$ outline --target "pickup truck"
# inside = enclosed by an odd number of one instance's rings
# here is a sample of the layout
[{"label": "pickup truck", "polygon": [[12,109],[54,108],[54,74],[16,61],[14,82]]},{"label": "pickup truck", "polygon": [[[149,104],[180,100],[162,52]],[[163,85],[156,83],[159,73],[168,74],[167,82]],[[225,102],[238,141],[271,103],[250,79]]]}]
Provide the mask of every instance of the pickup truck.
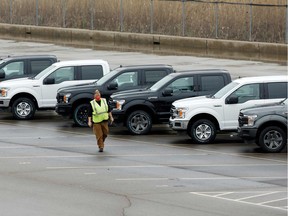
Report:
[{"label": "pickup truck", "polygon": [[213,95],[190,98],[175,101],[172,105],[171,109],[171,113],[169,121],[170,126],[173,130],[180,131],[186,131],[195,143],[201,144],[212,143],[216,137],[216,131],[237,132],[239,110],[256,105],[262,105],[281,101],[287,97],[287,90],[288,80],[287,76],[274,76],[270,76],[248,77],[235,80],[221,89]]},{"label": "pickup truck", "polygon": [[3,58],[0,59],[0,81],[26,77],[33,76],[39,73],[46,68],[57,61],[57,57],[53,55],[26,55],[22,56],[10,56]]},{"label": "pickup truck", "polygon": [[169,74],[175,72],[171,65],[156,64],[158,65],[141,65],[121,66],[115,69],[105,76],[93,84],[70,87],[61,89],[57,95],[57,99],[56,112],[64,117],[73,118],[76,125],[81,126],[88,126],[87,122],[88,116],[88,110],[95,91],[97,89],[101,92],[101,96],[106,98],[107,102],[111,94],[117,92],[125,90],[139,89],[149,87],[165,76]]},{"label": "pickup truck", "polygon": [[288,99],[286,99],[278,103],[270,104],[265,105],[261,106],[250,107],[245,109],[240,110],[238,121],[239,125],[238,130],[238,136],[242,138],[246,143],[255,142],[263,151],[273,153],[281,152],[287,145],[287,131],[288,103]]},{"label": "pickup truck", "polygon": [[231,82],[231,77],[227,70],[211,69],[182,71],[168,75],[149,88],[143,89],[140,91],[126,91],[112,94],[109,102],[114,108],[112,112],[114,118],[114,122],[119,125],[120,124],[126,126],[130,133],[137,135],[147,134],[152,129],[152,124],[169,123],[170,112],[171,104],[176,100],[203,95],[211,95],[226,85]]},{"label": "pickup truck", "polygon": [[59,88],[75,85],[94,82],[106,74],[110,73],[110,68],[108,62],[103,60],[78,60],[74,61],[67,61],[57,62],[36,75],[28,78],[21,78],[0,82],[0,109],[11,111],[15,119],[24,120],[33,118],[36,110],[55,110],[56,102],[56,95]]}]

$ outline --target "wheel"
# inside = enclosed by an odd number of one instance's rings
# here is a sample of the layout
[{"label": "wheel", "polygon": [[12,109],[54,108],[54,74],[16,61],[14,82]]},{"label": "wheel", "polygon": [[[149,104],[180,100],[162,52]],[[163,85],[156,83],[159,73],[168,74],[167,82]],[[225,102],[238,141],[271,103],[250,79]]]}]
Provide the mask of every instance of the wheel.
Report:
[{"label": "wheel", "polygon": [[266,152],[276,153],[277,152],[281,152],[282,149],[286,146],[287,142],[287,135],[280,127],[276,126],[270,126],[262,130],[259,136],[259,146]]},{"label": "wheel", "polygon": [[89,104],[79,104],[75,109],[73,113],[73,119],[76,125],[83,127],[87,127],[88,125],[88,114]]},{"label": "wheel", "polygon": [[210,120],[204,119],[200,119],[193,123],[188,133],[189,133],[189,135],[195,143],[202,144],[206,144],[211,143],[215,140],[216,136],[216,128],[214,124]]},{"label": "wheel", "polygon": [[36,110],[34,102],[31,99],[27,98],[19,98],[15,100],[12,105],[12,112],[13,116],[15,119],[24,120],[28,120],[33,118]]},{"label": "wheel", "polygon": [[132,112],[129,116],[128,116],[126,125],[130,133],[137,135],[141,135],[146,134],[151,130],[152,126],[152,121],[151,117],[147,112],[140,110]]}]

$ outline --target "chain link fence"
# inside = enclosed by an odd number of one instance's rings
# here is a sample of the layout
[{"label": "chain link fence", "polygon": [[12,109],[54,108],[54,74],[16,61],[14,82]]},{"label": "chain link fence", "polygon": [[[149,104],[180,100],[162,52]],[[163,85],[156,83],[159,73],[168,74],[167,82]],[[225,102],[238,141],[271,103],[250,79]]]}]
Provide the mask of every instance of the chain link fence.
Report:
[{"label": "chain link fence", "polygon": [[277,43],[288,43],[288,12],[286,0],[228,0],[224,1],[218,0],[80,0],[0,0],[0,22],[3,23],[44,26],[70,28],[75,28],[96,30],[128,32],[151,34],[160,34],[190,37],[213,38],[232,40]]}]

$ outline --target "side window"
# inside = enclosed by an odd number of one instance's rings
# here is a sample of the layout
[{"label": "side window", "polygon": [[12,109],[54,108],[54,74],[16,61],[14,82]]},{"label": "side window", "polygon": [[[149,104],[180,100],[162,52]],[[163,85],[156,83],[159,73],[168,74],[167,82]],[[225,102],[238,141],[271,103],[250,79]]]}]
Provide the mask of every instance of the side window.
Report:
[{"label": "side window", "polygon": [[200,80],[201,86],[202,87],[201,90],[203,91],[207,91],[212,92],[210,91],[215,91],[215,92],[219,90],[225,85],[224,78],[223,76],[218,75],[208,75],[206,76],[201,76]]},{"label": "side window", "polygon": [[102,77],[103,77],[103,67],[100,65],[92,65],[90,66],[81,66],[82,78],[82,80],[99,79]]},{"label": "side window", "polygon": [[171,88],[173,91],[174,92],[180,92],[187,91],[185,92],[190,91],[188,92],[194,91],[194,77],[182,77],[184,78],[180,78],[172,82],[167,88]]},{"label": "side window", "polygon": [[284,83],[269,83],[267,84],[268,88],[268,99],[281,98],[287,98],[287,84],[288,86],[287,82],[282,82]]},{"label": "side window", "polygon": [[125,72],[121,74],[112,81],[112,82],[116,82],[118,85],[118,90],[123,90],[131,88],[135,88],[133,87],[138,86],[138,71],[134,72],[128,71],[130,72]]},{"label": "side window", "polygon": [[260,85],[258,84],[250,84],[242,86],[235,91],[229,96],[232,97],[237,97],[238,99],[238,103],[243,103],[247,101],[252,100],[260,99]]},{"label": "side window", "polygon": [[6,78],[13,78],[11,77],[16,76],[23,75],[24,73],[24,62],[22,61],[16,61],[18,62],[13,62],[9,63],[4,67],[3,68],[4,72],[5,70]]},{"label": "side window", "polygon": [[167,71],[160,70],[156,71],[158,70],[148,70],[150,71],[146,71],[144,72],[145,78],[144,85],[147,86],[151,86],[158,81],[167,75]]},{"label": "side window", "polygon": [[74,67],[62,67],[64,68],[60,68],[55,71],[46,78],[54,78],[55,80],[55,84],[58,84],[65,81],[69,81],[74,80]]},{"label": "side window", "polygon": [[31,74],[37,74],[41,72],[43,70],[50,66],[52,62],[49,60],[32,60],[30,61],[31,65]]}]

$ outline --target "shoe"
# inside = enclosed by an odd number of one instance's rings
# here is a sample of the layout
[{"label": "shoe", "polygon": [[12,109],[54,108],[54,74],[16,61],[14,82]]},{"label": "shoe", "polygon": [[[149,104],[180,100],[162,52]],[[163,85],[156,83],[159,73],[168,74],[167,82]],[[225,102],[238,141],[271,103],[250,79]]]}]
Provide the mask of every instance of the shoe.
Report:
[{"label": "shoe", "polygon": [[103,148],[99,148],[99,152],[103,152]]}]

